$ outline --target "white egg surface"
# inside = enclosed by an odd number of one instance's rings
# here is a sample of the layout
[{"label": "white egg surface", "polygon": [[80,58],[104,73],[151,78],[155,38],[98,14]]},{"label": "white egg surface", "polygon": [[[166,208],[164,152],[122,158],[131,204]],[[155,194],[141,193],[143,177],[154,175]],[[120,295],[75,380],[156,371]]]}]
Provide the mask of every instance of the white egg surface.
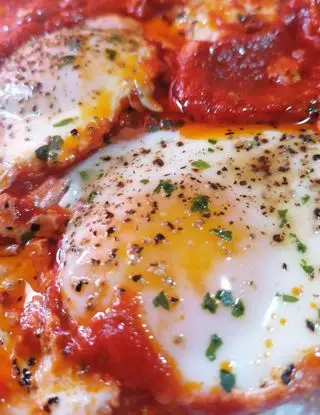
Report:
[{"label": "white egg surface", "polygon": [[[239,411],[258,410],[314,386],[315,379],[312,374],[304,384],[304,361],[310,356],[318,356],[319,334],[319,181],[319,134],[306,132],[295,133],[266,130],[255,135],[228,131],[217,140],[183,138],[183,132],[167,131],[137,135],[127,143],[118,137],[115,142],[79,166],[70,176],[70,187],[62,202],[63,206],[70,207],[73,213],[58,254],[59,268],[64,306],[73,319],[85,327],[114,307],[128,291],[139,299],[139,318],[151,341],[156,343],[167,362],[174,362],[182,387],[174,404],[199,407],[221,403],[221,391],[229,393],[230,402],[237,402]],[[157,398],[173,403],[163,391]]]},{"label": "white egg surface", "polygon": [[44,165],[56,169],[72,163],[99,146],[103,140],[103,134],[109,131],[112,122],[116,121],[121,111],[130,102],[157,111],[162,108],[152,98],[153,80],[158,70],[155,47],[144,41],[141,24],[130,19],[111,15],[107,17],[89,21],[85,25],[70,29],[65,29],[33,39],[26,43],[5,61],[0,70],[0,175],[2,188],[7,187],[21,168],[36,170],[44,169]]}]

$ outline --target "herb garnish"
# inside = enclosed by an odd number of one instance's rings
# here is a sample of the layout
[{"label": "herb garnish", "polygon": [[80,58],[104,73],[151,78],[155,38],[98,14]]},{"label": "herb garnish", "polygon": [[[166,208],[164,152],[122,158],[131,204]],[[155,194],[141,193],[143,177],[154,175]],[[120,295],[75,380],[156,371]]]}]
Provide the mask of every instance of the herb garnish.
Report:
[{"label": "herb garnish", "polygon": [[283,301],[286,302],[290,303],[294,303],[299,301],[299,298],[295,296],[291,295],[285,294],[276,293],[276,296],[282,298]]},{"label": "herb garnish", "polygon": [[232,231],[222,229],[218,229],[214,228],[209,231],[210,233],[219,237],[224,240],[229,242],[232,241]]},{"label": "herb garnish", "polygon": [[195,197],[192,202],[191,209],[192,212],[203,212],[208,211],[209,199],[209,197],[204,195],[199,195]]},{"label": "herb garnish", "polygon": [[61,68],[65,66],[73,64],[74,61],[76,57],[72,55],[65,55],[67,56],[63,56],[60,61],[58,65],[59,68]]},{"label": "herb garnish", "polygon": [[234,387],[236,382],[236,375],[231,372],[227,371],[223,369],[220,369],[220,384],[222,388],[223,388],[225,392],[230,393]]},{"label": "herb garnish", "polygon": [[49,138],[48,144],[42,146],[35,150],[35,154],[38,159],[44,161],[55,161],[57,157],[63,143],[63,140],[61,136],[57,135],[50,137]]},{"label": "herb garnish", "polygon": [[218,305],[216,300],[213,295],[212,295],[208,292],[207,292],[204,297],[201,306],[204,310],[208,310],[209,312],[213,314],[216,312]]},{"label": "herb garnish", "polygon": [[304,195],[301,199],[302,203],[305,204],[312,198],[310,196],[306,194],[307,195]]},{"label": "herb garnish", "polygon": [[99,193],[95,190],[94,190],[90,192],[87,198],[87,203],[91,204],[94,200],[94,199],[97,195]]},{"label": "herb garnish", "polygon": [[83,170],[79,172],[79,174],[81,178],[83,181],[87,181],[89,178],[89,176],[88,171],[84,170]]},{"label": "herb garnish", "polygon": [[27,231],[21,234],[21,242],[24,246],[25,245],[32,239],[33,239],[34,235],[34,232],[32,231]]},{"label": "herb garnish", "polygon": [[71,123],[75,121],[77,119],[75,118],[66,118],[62,120],[54,124],[53,123],[53,127],[58,128],[58,127],[62,127]]},{"label": "herb garnish", "polygon": [[122,42],[123,38],[120,36],[116,34],[114,34],[110,36],[110,41],[121,42]]},{"label": "herb garnish", "polygon": [[312,279],[314,276],[314,271],[315,271],[313,266],[307,263],[306,260],[302,259],[300,262],[300,265],[301,267],[307,275],[308,274]]},{"label": "herb garnish", "polygon": [[295,242],[298,252],[303,253],[305,253],[307,250],[307,246],[299,240],[296,234],[290,233],[289,236],[293,238],[295,241]]},{"label": "herb garnish", "polygon": [[237,298],[233,304],[232,307],[232,316],[237,317],[237,318],[242,316],[243,315],[245,311],[245,307],[244,304],[241,299]]},{"label": "herb garnish", "polygon": [[209,344],[206,350],[205,354],[209,361],[214,361],[216,358],[216,353],[218,349],[222,346],[223,342],[221,338],[216,334],[212,335],[211,335]]},{"label": "herb garnish", "polygon": [[159,184],[158,185],[154,190],[154,193],[160,193],[160,192],[162,189],[165,193],[167,197],[171,196],[174,191],[177,190],[177,186],[173,184],[170,180],[160,180]]},{"label": "herb garnish", "polygon": [[288,215],[288,209],[284,209],[282,210],[278,210],[277,214],[278,214],[279,219],[281,220],[280,225],[281,230],[284,226],[288,224],[287,213]]},{"label": "herb garnish", "polygon": [[228,290],[218,290],[216,294],[216,299],[220,300],[226,307],[231,306],[234,302],[233,295],[232,297],[232,292]]},{"label": "herb garnish", "polygon": [[211,167],[206,161],[199,159],[199,160],[192,162],[192,167],[193,167],[198,170],[203,170],[207,169]]},{"label": "herb garnish", "polygon": [[217,140],[211,139],[209,139],[208,142],[213,145],[217,144]]},{"label": "herb garnish", "polygon": [[151,181],[147,179],[143,179],[139,181],[141,182],[140,183],[144,184],[145,185],[149,183]]},{"label": "herb garnish", "polygon": [[161,291],[153,300],[152,302],[153,304],[156,308],[161,307],[168,311],[169,311],[170,307],[169,301],[168,300],[166,296],[164,291]]}]

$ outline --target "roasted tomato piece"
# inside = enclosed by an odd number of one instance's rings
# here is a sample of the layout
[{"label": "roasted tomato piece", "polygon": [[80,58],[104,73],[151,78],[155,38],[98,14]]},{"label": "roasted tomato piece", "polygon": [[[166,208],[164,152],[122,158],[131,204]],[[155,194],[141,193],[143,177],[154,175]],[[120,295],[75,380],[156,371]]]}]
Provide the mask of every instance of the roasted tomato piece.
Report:
[{"label": "roasted tomato piece", "polygon": [[292,24],[276,26],[260,33],[240,36],[218,42],[191,42],[183,48],[178,59],[179,67],[171,89],[171,98],[175,105],[184,113],[196,121],[247,123],[282,121],[298,121],[310,116],[310,108],[317,108],[320,89],[320,59],[317,49],[313,43],[304,39],[297,23],[294,18]]}]

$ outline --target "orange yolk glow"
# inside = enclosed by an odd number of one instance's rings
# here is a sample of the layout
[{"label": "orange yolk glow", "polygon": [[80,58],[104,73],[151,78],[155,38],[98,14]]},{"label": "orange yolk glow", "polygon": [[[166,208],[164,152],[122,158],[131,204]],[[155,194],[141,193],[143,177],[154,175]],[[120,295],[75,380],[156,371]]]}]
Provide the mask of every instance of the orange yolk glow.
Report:
[{"label": "orange yolk glow", "polygon": [[228,126],[224,125],[216,126],[207,124],[195,123],[188,123],[181,127],[180,132],[183,137],[190,139],[196,139],[201,140],[208,139],[212,139],[217,141],[224,140],[229,137],[231,139],[235,137],[247,136],[252,137],[263,134],[266,131],[270,131],[281,132],[287,134],[299,134],[300,129],[315,131],[314,125],[305,124],[301,126],[285,125],[285,124],[275,127],[267,124],[255,125],[236,125]]},{"label": "orange yolk glow", "polygon": [[[183,197],[183,201],[175,194],[167,198],[156,194],[149,199],[136,201],[138,206],[129,217],[129,221],[113,224],[115,231],[112,235],[112,249],[117,250],[117,257],[115,261],[102,266],[104,273],[115,273],[119,272],[118,268],[114,271],[114,265],[121,267],[121,272],[124,277],[121,285],[133,291],[140,291],[145,287],[164,290],[170,295],[174,296],[174,285],[179,284],[191,284],[198,292],[203,292],[208,277],[215,264],[227,257],[231,257],[240,254],[244,241],[249,239],[248,231],[244,224],[240,225],[229,221],[223,214],[224,210],[222,206],[215,204],[208,198],[207,208],[202,212],[194,211],[193,204],[195,199],[200,196]],[[223,237],[219,234],[221,230]]]}]

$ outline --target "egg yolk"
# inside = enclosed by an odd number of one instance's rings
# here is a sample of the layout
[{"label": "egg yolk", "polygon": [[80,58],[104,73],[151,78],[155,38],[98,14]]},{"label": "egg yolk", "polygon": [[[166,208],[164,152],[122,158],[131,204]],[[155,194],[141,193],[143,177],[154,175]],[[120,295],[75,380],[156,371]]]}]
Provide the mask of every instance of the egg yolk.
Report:
[{"label": "egg yolk", "polygon": [[[166,294],[175,298],[175,288],[188,286],[202,294],[205,290],[207,278],[212,277],[215,265],[227,258],[240,255],[250,236],[245,224],[232,222],[229,215],[225,213],[225,206],[217,203],[205,193],[187,196],[177,192],[168,198],[161,194],[135,200],[127,211],[127,216],[118,224],[116,219],[109,228],[110,232],[108,239],[112,239],[112,244],[108,243],[112,260],[99,265],[100,272],[108,276],[109,281],[114,280],[114,275],[123,275],[119,280],[119,286],[135,292],[141,292],[144,288],[153,289],[158,291],[165,290]],[[106,283],[100,290],[101,299],[105,296],[105,290],[109,290]]]}]

